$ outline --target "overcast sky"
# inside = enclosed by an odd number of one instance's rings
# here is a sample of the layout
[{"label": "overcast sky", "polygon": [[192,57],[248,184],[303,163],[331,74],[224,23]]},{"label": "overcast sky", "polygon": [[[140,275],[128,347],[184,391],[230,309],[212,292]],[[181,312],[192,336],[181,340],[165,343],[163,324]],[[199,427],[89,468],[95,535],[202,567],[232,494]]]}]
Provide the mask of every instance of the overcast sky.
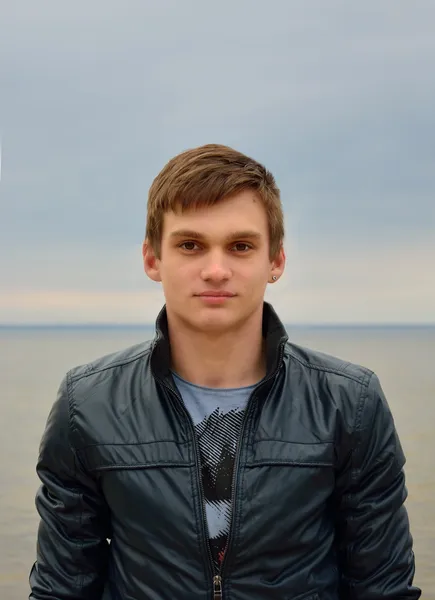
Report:
[{"label": "overcast sky", "polygon": [[281,189],[287,221],[287,272],[267,296],[288,323],[435,322],[435,5],[433,1],[369,0],[360,3],[330,0],[256,2],[235,0],[210,3],[193,0],[126,1],[94,0],[72,2],[17,0],[0,4],[0,130],[2,145],[2,169],[0,185],[0,323],[58,322],[152,322],[164,301],[160,288],[143,275],[140,253],[145,224],[147,192],[152,180],[171,157],[187,148],[210,142],[228,144],[262,161],[275,175]]}]

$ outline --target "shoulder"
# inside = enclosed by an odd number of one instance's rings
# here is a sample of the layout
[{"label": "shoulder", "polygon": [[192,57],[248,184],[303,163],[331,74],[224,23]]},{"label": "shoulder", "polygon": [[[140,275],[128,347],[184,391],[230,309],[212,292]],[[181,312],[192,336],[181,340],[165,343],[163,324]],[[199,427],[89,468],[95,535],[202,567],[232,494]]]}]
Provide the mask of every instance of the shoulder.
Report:
[{"label": "shoulder", "polygon": [[361,466],[367,456],[371,455],[369,449],[376,445],[374,452],[377,461],[380,456],[394,455],[400,465],[404,465],[404,458],[395,427],[394,419],[377,374],[372,370],[364,366],[344,360],[334,356],[289,343],[286,348],[287,378],[291,395],[299,398],[302,403],[311,405],[311,412],[319,422],[333,424],[333,436],[338,457],[345,461],[349,451],[352,450],[354,466]]},{"label": "shoulder", "polygon": [[68,373],[67,378],[70,383],[76,384],[83,380],[92,380],[101,376],[108,377],[114,376],[116,372],[129,365],[133,366],[151,353],[153,340],[134,345],[116,352],[104,355],[90,362],[72,368]]},{"label": "shoulder", "polygon": [[117,406],[118,408],[134,396],[145,382],[150,371],[149,362],[153,344],[151,340],[100,357],[88,363],[77,366],[69,370],[65,377],[71,421],[75,420],[81,413],[83,421],[93,418],[97,413],[101,415]]},{"label": "shoulder", "polygon": [[289,342],[286,343],[286,353],[289,359],[295,366],[308,371],[317,376],[321,375],[327,379],[334,379],[343,383],[352,381],[367,387],[374,373],[371,369],[356,363],[350,362],[332,355],[328,354]]},{"label": "shoulder", "polygon": [[322,404],[325,409],[332,409],[337,412],[354,432],[366,427],[378,410],[389,413],[389,408],[376,373],[365,366],[339,358],[335,356],[288,342],[285,351],[287,363],[289,385],[293,388],[292,381],[299,381],[307,394],[314,395],[317,399],[318,404]]},{"label": "shoulder", "polygon": [[72,445],[77,449],[87,444],[99,443],[109,435],[110,437],[114,421],[119,421],[124,413],[141,397],[149,379],[150,368],[149,361],[153,345],[151,340],[100,357],[90,362],[71,368],[63,378],[58,395],[58,404],[62,403],[64,408],[62,412],[67,413],[69,435]]}]

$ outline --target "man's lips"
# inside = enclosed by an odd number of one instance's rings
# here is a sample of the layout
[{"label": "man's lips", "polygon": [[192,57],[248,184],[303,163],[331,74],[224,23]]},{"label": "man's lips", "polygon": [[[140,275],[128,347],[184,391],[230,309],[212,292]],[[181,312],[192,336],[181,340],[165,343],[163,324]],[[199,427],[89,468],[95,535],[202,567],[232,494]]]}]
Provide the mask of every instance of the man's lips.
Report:
[{"label": "man's lips", "polygon": [[232,293],[227,291],[205,291],[196,295],[203,297],[232,297],[236,295]]}]

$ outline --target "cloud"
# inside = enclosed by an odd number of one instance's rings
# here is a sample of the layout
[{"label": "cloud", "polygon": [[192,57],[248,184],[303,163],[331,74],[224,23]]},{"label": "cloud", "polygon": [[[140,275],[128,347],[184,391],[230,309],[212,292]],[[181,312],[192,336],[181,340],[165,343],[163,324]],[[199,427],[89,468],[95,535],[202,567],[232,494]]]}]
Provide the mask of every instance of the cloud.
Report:
[{"label": "cloud", "polygon": [[[277,175],[292,236],[306,259],[321,246],[325,261],[342,260],[331,250],[335,242],[347,256],[379,256],[389,245],[405,256],[409,251],[417,263],[427,264],[426,254],[418,258],[412,248],[435,233],[434,119],[435,79],[427,76],[435,59],[434,4],[427,0],[416,6],[387,0],[381,4],[372,0],[356,6],[333,0],[326,8],[322,0],[296,4],[278,0],[267,9],[246,0],[235,3],[225,0],[211,7],[194,0],[147,3],[132,0],[123,5],[113,0],[63,4],[50,0],[34,3],[24,0],[3,6],[0,28],[0,126],[3,150],[2,179],[0,183],[0,260],[2,292],[15,293],[24,287],[37,293],[149,293],[136,268],[136,250],[144,231],[147,192],[153,178],[171,157],[183,149],[212,141],[230,144],[264,162]],[[371,316],[390,314],[386,296],[373,295]],[[323,269],[314,280],[319,295],[330,293],[328,314],[335,319],[333,294],[320,285]],[[417,299],[413,311],[427,314]],[[314,302],[311,312],[321,317]],[[293,304],[299,291],[293,289]],[[356,281],[348,289],[359,289]]]}]

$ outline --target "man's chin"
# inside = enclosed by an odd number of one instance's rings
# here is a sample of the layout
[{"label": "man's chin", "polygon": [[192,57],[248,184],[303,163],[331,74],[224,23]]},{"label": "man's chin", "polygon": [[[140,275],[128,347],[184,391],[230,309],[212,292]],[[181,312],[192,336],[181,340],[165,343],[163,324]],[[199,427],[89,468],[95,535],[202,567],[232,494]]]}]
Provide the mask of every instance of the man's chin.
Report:
[{"label": "man's chin", "polygon": [[224,308],[208,307],[203,307],[205,308],[195,311],[195,314],[191,315],[189,320],[191,320],[192,324],[196,329],[204,331],[216,332],[223,331],[234,327],[237,323],[237,317],[234,311],[228,310]]}]

